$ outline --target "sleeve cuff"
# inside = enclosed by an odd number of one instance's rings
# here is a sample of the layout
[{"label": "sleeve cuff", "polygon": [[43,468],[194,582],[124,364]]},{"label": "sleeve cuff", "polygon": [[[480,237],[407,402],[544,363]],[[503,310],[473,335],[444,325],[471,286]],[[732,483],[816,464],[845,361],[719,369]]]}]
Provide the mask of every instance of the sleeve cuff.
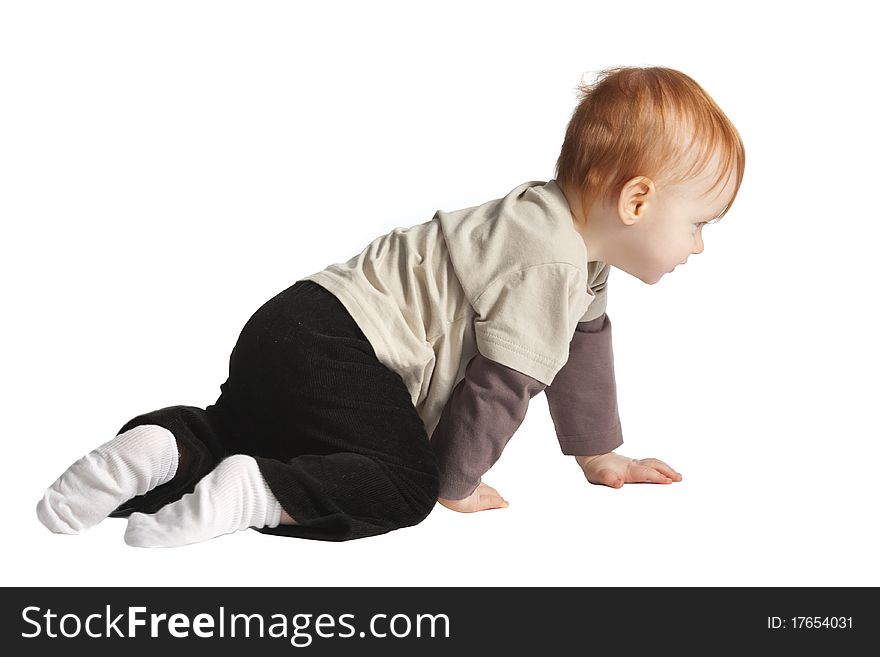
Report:
[{"label": "sleeve cuff", "polygon": [[610,452],[623,445],[622,426],[619,421],[615,427],[607,431],[586,434],[565,436],[558,436],[560,447],[563,454],[581,456],[602,454]]},{"label": "sleeve cuff", "polygon": [[481,479],[474,484],[470,484],[458,482],[443,481],[439,489],[438,498],[453,500],[461,500],[467,498],[474,492],[481,482]]}]

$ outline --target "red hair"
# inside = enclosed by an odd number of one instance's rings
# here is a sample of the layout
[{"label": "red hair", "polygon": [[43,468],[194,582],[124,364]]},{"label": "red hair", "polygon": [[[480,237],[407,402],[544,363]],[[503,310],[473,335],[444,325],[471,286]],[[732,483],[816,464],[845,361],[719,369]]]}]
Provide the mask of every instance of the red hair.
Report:
[{"label": "red hair", "polygon": [[659,188],[667,184],[680,184],[703,172],[719,148],[721,153],[720,174],[707,193],[726,180],[734,172],[736,182],[733,197],[718,219],[726,214],[737,195],[744,173],[745,153],[740,134],[715,102],[698,83],[682,72],[664,67],[631,67],[619,66],[600,70],[595,82],[578,84],[579,102],[570,119],[555,169],[556,182],[565,189],[580,190],[584,218],[597,200],[614,204],[625,182],[639,175],[649,176]]}]

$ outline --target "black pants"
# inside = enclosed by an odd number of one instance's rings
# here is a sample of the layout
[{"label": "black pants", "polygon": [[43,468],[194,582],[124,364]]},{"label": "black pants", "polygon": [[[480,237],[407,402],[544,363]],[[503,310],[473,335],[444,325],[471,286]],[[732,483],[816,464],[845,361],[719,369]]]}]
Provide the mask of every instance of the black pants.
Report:
[{"label": "black pants", "polygon": [[216,402],[205,409],[189,406],[172,406],[146,413],[125,423],[118,434],[140,424],[156,424],[169,430],[193,458],[173,480],[121,505],[110,516],[126,517],[136,510],[150,514],[187,493],[226,456],[241,453],[254,456],[269,487],[284,509],[300,524],[257,529],[263,533],[320,540],[341,541],[377,535],[421,522],[432,511],[438,495],[438,471],[425,427],[415,409],[402,378],[379,361],[370,343],[340,301],[326,289],[311,281],[299,281],[264,304],[245,325],[230,357],[229,375]]}]

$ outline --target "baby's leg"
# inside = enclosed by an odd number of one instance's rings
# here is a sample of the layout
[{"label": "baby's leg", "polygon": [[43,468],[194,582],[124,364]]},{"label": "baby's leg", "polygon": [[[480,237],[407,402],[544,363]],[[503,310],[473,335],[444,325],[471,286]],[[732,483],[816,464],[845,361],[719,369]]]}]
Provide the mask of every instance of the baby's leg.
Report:
[{"label": "baby's leg", "polygon": [[[275,498],[290,512],[293,522],[255,528],[259,533],[331,541],[343,541],[374,536],[421,523],[435,507],[439,484],[430,444],[424,431],[405,432],[388,423],[385,437],[377,437],[365,423],[360,427],[363,434],[374,439],[368,453],[342,452],[327,454],[304,454],[285,461],[257,456],[256,460]],[[336,434],[339,442],[363,449],[362,437],[356,429],[350,427],[348,435]],[[392,453],[382,453],[382,448],[401,447]]]},{"label": "baby's leg", "polygon": [[203,409],[185,406],[172,406],[136,417],[124,425],[114,438],[76,461],[48,488],[37,506],[37,515],[41,522],[54,533],[79,534],[107,517],[123,517],[135,510],[152,512],[192,490],[198,480],[214,468],[225,452],[216,430],[217,420]]},{"label": "baby's leg", "polygon": [[197,484],[193,492],[185,495],[179,500],[163,507],[155,514],[134,513],[130,516],[124,539],[129,545],[143,547],[174,547],[203,541],[225,534],[253,527],[276,527],[281,519],[282,508],[266,483],[254,458],[244,454],[236,454],[225,459]]},{"label": "baby's leg", "polygon": [[[372,536],[421,522],[435,506],[438,481],[427,438],[400,432],[384,442],[408,443],[399,454],[384,456],[345,452],[321,455],[305,453],[286,462],[267,457],[236,454],[225,459],[196,485],[195,490],[153,514],[135,513],[130,516],[124,539],[128,545],[146,547],[171,547],[191,544],[252,527],[263,533],[336,541]],[[290,522],[282,524],[282,503],[296,515],[286,514]],[[410,458],[421,450],[421,458]]]}]

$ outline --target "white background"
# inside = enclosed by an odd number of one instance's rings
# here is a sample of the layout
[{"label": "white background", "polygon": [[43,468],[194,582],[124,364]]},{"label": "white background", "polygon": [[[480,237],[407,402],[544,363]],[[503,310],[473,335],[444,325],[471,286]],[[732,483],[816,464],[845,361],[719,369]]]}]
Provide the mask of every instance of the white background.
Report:
[{"label": "white background", "polygon": [[[876,36],[859,3],[766,3],[718,9],[703,2],[629,2],[617,9],[586,2],[174,2],[5,2],[0,10],[0,213],[2,219],[3,585],[29,585],[880,585],[876,529],[878,445],[877,203]],[[483,479],[509,499],[510,508],[463,515],[439,506],[422,524],[376,537],[339,543],[268,536],[249,530],[178,549],[134,549],[123,542],[124,519],[110,519],[79,536],[52,535],[36,518],[35,505],[46,487],[74,460],[110,438],[130,417],[175,403],[205,407],[217,398],[238,333],[253,311],[298,278],[351,257],[381,233],[428,221],[438,209],[453,210],[499,198],[523,181],[550,180],[580,79],[611,65],[661,65],[680,69],[698,81],[738,127],[747,151],[746,175],[738,199],[721,224],[704,228],[705,252],[651,287],[617,269],[611,273],[609,301],[626,456],[663,458],[685,476],[671,486],[629,485],[620,490],[589,485],[572,458],[561,454],[542,394],[500,460]]]}]

